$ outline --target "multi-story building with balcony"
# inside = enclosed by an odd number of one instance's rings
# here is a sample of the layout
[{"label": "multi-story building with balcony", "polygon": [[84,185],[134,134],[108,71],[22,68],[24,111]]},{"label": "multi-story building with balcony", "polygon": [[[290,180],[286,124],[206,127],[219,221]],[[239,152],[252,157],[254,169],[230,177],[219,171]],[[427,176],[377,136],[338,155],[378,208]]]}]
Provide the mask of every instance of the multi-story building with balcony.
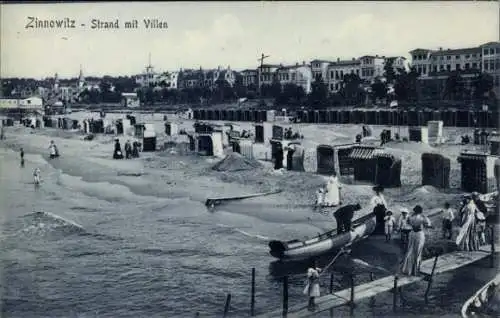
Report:
[{"label": "multi-story building with balcony", "polygon": [[310,93],[311,89],[311,85],[313,80],[313,75],[310,67],[304,61],[302,65],[298,63],[296,65],[288,66],[281,66],[276,70],[276,74],[277,78],[281,85],[292,84],[296,85],[301,86],[306,94]]},{"label": "multi-story building with balcony", "polygon": [[271,85],[277,74],[276,72],[279,67],[280,69],[280,65],[267,64],[263,64],[263,65],[258,67],[258,86],[260,87],[263,85]]},{"label": "multi-story building with balcony", "polygon": [[360,72],[360,78],[365,81],[369,82],[373,81],[376,77],[382,77],[384,73],[385,57],[376,55],[375,56],[367,55],[359,58],[361,71]]},{"label": "multi-story building with balcony", "polygon": [[331,62],[332,61],[321,60],[317,59],[315,60],[311,60],[310,65],[312,72],[313,79],[318,79],[320,76],[326,84],[327,81],[328,75],[328,68]]},{"label": "multi-story building with balcony", "polygon": [[343,82],[345,74],[355,74],[360,77],[361,71],[361,64],[360,60],[354,58],[351,60],[341,60],[339,59],[335,62],[331,62],[328,67],[326,79],[325,83],[327,84],[329,92],[334,93],[338,92],[342,87]]},{"label": "multi-story building with balcony", "polygon": [[242,77],[242,85],[246,87],[253,85],[257,86],[257,81],[258,71],[255,69],[246,69],[242,71],[241,70],[240,74]]}]

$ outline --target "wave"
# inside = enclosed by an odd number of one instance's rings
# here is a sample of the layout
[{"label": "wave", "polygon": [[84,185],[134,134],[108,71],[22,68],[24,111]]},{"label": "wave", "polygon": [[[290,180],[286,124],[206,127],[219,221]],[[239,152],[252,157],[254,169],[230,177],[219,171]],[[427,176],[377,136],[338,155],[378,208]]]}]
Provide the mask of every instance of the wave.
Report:
[{"label": "wave", "polygon": [[34,235],[42,235],[59,233],[68,235],[86,233],[86,231],[83,226],[71,220],[67,219],[63,217],[50,212],[44,212],[38,211],[27,215],[23,217],[28,220],[32,222],[24,226],[20,231],[22,233],[29,236]]},{"label": "wave", "polygon": [[242,230],[237,228],[236,228],[233,230],[244,235],[252,238],[256,238],[261,240],[270,241],[270,238],[262,235],[257,234],[253,234]]}]

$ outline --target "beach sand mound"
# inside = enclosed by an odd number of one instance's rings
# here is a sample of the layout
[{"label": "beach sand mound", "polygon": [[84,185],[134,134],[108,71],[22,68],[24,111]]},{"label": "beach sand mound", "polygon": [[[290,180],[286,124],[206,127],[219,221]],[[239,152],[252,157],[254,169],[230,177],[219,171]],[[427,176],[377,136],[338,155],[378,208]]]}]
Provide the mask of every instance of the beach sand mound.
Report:
[{"label": "beach sand mound", "polygon": [[218,162],[213,166],[212,165],[212,170],[219,171],[240,171],[251,170],[262,167],[261,163],[255,160],[245,157],[238,153],[229,153],[225,158]]}]

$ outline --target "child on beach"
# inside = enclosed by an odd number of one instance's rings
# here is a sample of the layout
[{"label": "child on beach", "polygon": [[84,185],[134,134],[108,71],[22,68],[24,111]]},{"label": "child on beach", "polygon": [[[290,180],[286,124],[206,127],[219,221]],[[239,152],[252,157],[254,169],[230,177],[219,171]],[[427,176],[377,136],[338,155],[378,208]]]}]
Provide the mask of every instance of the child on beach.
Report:
[{"label": "child on beach", "polygon": [[35,185],[39,185],[41,180],[40,181],[40,176],[41,172],[39,168],[36,168],[33,173],[34,183]]},{"label": "child on beach", "polygon": [[442,232],[443,238],[445,238],[447,234],[449,240],[450,239],[452,238],[452,227],[453,221],[455,218],[453,210],[450,207],[450,205],[447,201],[444,206],[443,213],[443,221]]},{"label": "child on beach", "polygon": [[316,202],[315,204],[318,208],[322,206],[324,202],[325,190],[325,189],[323,186],[316,191]]},{"label": "child on beach", "polygon": [[395,218],[392,216],[392,212],[391,211],[387,211],[384,219],[385,233],[386,238],[386,242],[389,242],[391,239],[391,235],[394,230],[394,226],[396,222]]}]

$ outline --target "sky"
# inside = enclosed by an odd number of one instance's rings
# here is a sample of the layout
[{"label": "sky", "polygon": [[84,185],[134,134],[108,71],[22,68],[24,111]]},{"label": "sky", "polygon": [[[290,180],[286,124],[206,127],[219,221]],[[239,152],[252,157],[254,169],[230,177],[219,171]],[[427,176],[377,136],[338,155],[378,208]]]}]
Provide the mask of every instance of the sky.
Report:
[{"label": "sky", "polygon": [[[409,57],[408,52],[415,48],[443,49],[478,46],[487,42],[499,40],[499,2],[328,2],[180,2],[164,3],[148,2],[37,4],[0,4],[0,77],[21,77],[42,78],[58,74],[61,78],[77,77],[81,64],[85,76],[122,75],[140,74],[148,63],[149,54],[156,71],[173,71],[182,68],[215,68],[219,66],[235,69],[256,68],[261,54],[270,55],[264,62],[276,64],[292,64],[317,58],[330,60],[345,59],[371,54]],[[30,16],[43,20],[60,20],[66,18],[74,20],[76,28],[60,29],[26,28]],[[92,19],[111,21],[118,19],[120,29],[91,29]],[[168,29],[146,29],[143,20],[148,18],[166,21]],[[136,19],[140,22],[138,29],[124,29],[124,22]]]}]

